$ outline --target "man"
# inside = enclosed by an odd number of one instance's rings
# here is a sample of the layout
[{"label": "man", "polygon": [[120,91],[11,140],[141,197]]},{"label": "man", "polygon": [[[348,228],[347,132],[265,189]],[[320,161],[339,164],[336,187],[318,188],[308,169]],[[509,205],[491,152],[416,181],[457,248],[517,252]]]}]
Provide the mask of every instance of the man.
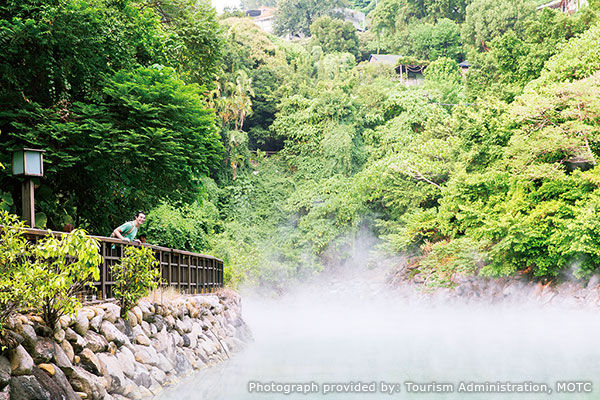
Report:
[{"label": "man", "polygon": [[138,229],[144,222],[146,217],[144,212],[138,211],[135,216],[135,220],[127,222],[123,224],[114,230],[111,236],[116,237],[122,240],[127,240],[133,242],[137,233]]}]

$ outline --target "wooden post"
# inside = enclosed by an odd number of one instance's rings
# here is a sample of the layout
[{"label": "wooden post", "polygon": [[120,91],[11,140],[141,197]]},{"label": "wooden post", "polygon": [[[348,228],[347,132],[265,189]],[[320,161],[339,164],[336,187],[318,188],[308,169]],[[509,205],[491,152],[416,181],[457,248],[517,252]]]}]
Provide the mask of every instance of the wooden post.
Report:
[{"label": "wooden post", "polygon": [[34,199],[34,184],[32,180],[28,178],[22,185],[22,218],[30,228],[35,228],[35,222]]}]

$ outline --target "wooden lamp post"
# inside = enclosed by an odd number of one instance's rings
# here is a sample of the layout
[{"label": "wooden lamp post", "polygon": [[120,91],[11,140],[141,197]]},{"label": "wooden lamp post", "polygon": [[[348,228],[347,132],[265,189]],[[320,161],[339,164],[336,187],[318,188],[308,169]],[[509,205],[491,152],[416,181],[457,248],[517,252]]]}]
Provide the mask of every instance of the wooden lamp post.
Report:
[{"label": "wooden lamp post", "polygon": [[35,227],[34,192],[34,188],[33,177],[43,177],[43,150],[24,148],[25,149],[15,151],[13,154],[12,167],[14,176],[24,176],[26,178],[22,185],[22,218],[31,228]]}]

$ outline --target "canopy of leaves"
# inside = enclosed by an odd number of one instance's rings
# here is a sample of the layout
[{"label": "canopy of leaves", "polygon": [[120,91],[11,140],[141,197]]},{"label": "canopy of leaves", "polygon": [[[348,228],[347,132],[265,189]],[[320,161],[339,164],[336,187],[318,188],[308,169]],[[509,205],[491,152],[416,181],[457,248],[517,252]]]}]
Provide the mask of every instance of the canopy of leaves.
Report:
[{"label": "canopy of leaves", "polygon": [[274,30],[279,35],[283,35],[287,34],[308,36],[310,32],[310,27],[315,20],[321,16],[328,15],[334,17],[340,12],[335,10],[340,9],[347,5],[346,0],[279,0],[277,3],[278,10],[276,16]]},{"label": "canopy of leaves", "polygon": [[332,19],[328,16],[324,16],[317,19],[310,27],[311,37],[313,45],[320,46],[325,53],[345,52],[350,53],[358,57],[359,45],[356,29],[352,23],[348,21],[345,22],[340,19]]},{"label": "canopy of leaves", "polygon": [[486,49],[490,41],[511,29],[519,33],[524,29],[525,22],[535,12],[534,3],[528,0],[511,0],[500,2],[492,0],[474,0],[466,7],[466,16],[464,24],[462,26],[462,34],[464,42],[478,48]]}]

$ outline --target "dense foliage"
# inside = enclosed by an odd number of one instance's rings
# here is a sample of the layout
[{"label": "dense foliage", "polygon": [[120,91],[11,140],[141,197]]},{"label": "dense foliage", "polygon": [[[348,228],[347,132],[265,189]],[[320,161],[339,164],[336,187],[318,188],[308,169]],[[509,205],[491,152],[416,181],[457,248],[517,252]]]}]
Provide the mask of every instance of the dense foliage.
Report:
[{"label": "dense foliage", "polygon": [[[478,273],[496,276],[520,272],[542,280],[558,279],[567,271],[583,277],[596,271],[599,246],[595,217],[598,198],[600,29],[594,5],[570,15],[549,8],[535,12],[536,2],[517,0],[501,3],[484,0],[278,1],[277,33],[310,38],[289,41],[267,34],[243,14],[218,21],[205,2],[170,0],[163,2],[93,0],[38,2],[31,0],[0,6],[0,41],[6,50],[0,57],[0,163],[9,164],[10,151],[21,146],[40,146],[47,150],[47,175],[40,183],[38,205],[52,228],[69,221],[105,234],[138,208],[149,210],[145,230],[151,243],[214,254],[226,260],[226,278],[234,284],[246,280],[279,285],[289,279],[309,276],[349,257],[368,231],[386,252],[411,255],[413,272],[430,285],[450,285],[457,275]],[[424,81],[406,82],[391,65],[362,62],[375,52],[403,55],[403,63],[425,66]],[[369,13],[370,31],[357,33],[351,24],[335,18],[346,5]],[[16,210],[18,181],[1,170],[0,207]],[[247,8],[273,3],[244,1]]]}]

